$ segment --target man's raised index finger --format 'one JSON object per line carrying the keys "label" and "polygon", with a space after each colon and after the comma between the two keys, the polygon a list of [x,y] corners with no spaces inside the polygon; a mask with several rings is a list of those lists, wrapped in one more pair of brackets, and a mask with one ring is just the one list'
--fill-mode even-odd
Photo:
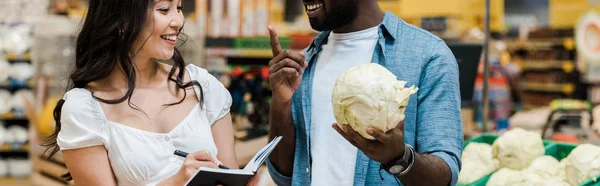
{"label": "man's raised index finger", "polygon": [[278,55],[282,52],[280,44],[276,30],[270,26],[268,27],[270,38],[270,42],[272,49],[273,57],[277,56]]}

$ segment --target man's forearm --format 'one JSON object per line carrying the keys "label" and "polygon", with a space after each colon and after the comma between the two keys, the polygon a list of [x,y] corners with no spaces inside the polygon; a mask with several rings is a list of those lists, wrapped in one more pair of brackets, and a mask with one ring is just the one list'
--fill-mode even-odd
{"label": "man's forearm", "polygon": [[270,130],[269,135],[271,140],[277,136],[284,136],[279,144],[270,155],[270,161],[278,171],[282,174],[287,176],[291,176],[293,172],[293,168],[295,148],[295,127],[293,122],[292,115],[291,103],[287,103],[281,104],[272,102],[270,109]]}
{"label": "man's forearm", "polygon": [[404,185],[412,186],[410,185],[449,185],[451,180],[451,172],[449,167],[445,161],[441,158],[433,155],[427,154],[421,154],[415,153],[415,160],[413,166],[409,172],[405,176],[398,177]]}

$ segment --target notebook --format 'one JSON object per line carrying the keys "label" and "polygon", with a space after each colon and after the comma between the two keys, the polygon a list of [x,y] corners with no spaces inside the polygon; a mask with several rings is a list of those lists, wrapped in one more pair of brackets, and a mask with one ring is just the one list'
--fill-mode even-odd
{"label": "notebook", "polygon": [[196,172],[195,176],[190,179],[185,185],[188,186],[213,186],[219,184],[226,186],[245,186],[256,173],[263,163],[264,163],[276,146],[281,140],[283,136],[277,136],[269,143],[259,151],[255,155],[243,169],[225,169],[202,167]]}

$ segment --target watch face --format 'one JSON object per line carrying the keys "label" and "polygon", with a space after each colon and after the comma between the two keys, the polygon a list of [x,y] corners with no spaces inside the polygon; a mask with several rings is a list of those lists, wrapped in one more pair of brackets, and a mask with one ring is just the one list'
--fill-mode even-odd
{"label": "watch face", "polygon": [[391,167],[389,171],[392,174],[397,174],[401,173],[404,168],[402,165],[395,165]]}

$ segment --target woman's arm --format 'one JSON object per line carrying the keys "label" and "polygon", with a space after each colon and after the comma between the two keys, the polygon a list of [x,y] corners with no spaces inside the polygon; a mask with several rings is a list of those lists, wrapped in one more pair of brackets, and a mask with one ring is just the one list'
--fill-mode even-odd
{"label": "woman's arm", "polygon": [[219,160],[226,166],[233,169],[238,169],[239,167],[237,162],[234,144],[234,139],[232,122],[231,115],[227,113],[227,115],[220,119],[214,122],[211,128],[213,136],[216,146],[218,150],[218,155],[217,159]]}
{"label": "woman's arm", "polygon": [[71,174],[76,185],[96,186],[116,186],[116,181],[113,174],[108,157],[107,150],[102,146],[93,146],[79,149],[67,150],[62,151],[62,155],[65,161],[67,167]]}

